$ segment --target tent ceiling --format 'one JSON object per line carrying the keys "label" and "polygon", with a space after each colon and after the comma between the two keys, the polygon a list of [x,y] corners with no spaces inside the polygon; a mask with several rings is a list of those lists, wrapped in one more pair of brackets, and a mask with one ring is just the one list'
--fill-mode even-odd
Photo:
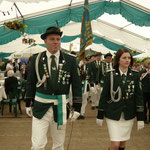
{"label": "tent ceiling", "polygon": [[[6,0],[9,2],[17,2],[30,3],[38,3],[42,1],[48,2],[50,0],[31,0],[33,1],[29,0]],[[4,0],[0,0],[0,4],[2,1]]]}
{"label": "tent ceiling", "polygon": [[[140,51],[145,50],[143,51],[150,50],[150,27],[142,27],[135,25],[128,21],[120,15],[110,15],[106,13],[105,13],[99,17],[96,21],[92,21],[92,25],[93,33],[96,35],[112,41],[118,44],[121,44],[128,47],[129,48],[134,49]],[[84,1],[85,0],[73,0],[72,2],[72,6],[70,7],[69,5],[71,0],[50,0],[47,2],[42,2],[29,4],[18,2],[16,3],[21,12],[25,19],[26,18],[40,14],[42,15],[48,12],[57,11],[64,9],[71,8],[78,6],[83,5]],[[133,7],[143,11],[150,15],[150,5],[149,0],[144,0],[140,1],[134,0],[121,0],[126,3],[130,3]],[[81,27],[81,23],[70,23],[62,28],[63,32],[64,30],[64,35],[68,35],[68,36],[80,34]],[[4,45],[0,46],[0,51],[8,49],[13,47],[13,51],[17,48],[16,43],[20,42],[20,48],[23,49],[27,46],[21,43],[21,39],[18,39],[14,41]],[[12,0],[5,1],[0,0],[0,11],[2,11],[6,12],[11,10],[11,7],[13,3],[7,1],[14,1]],[[9,19],[16,18],[15,8],[14,10],[8,15],[3,16],[3,13],[0,13],[0,22],[2,23],[7,20]],[[42,43],[41,38],[40,40],[40,35],[32,35],[31,37],[35,38],[37,42]],[[99,1],[104,1],[102,0],[89,0],[89,3]],[[114,2],[115,2],[119,0],[114,0]],[[19,12],[17,15],[20,16]],[[30,2],[35,2],[31,0]]]}

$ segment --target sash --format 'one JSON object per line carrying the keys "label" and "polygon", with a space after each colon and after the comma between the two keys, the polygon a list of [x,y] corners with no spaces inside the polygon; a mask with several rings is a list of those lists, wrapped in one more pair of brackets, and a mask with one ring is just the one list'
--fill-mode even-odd
{"label": "sash", "polygon": [[82,90],[82,94],[86,93],[87,91],[87,80],[83,80],[82,83],[83,85]]}
{"label": "sash", "polygon": [[65,125],[67,123],[67,119],[65,118],[67,118],[66,105],[67,101],[68,103],[67,99],[69,99],[69,95],[64,95],[66,94],[60,95],[50,95],[44,94],[37,92],[36,91],[35,99],[36,101],[44,103],[54,103],[54,105],[57,105],[58,119],[57,123],[58,127],[60,125]]}

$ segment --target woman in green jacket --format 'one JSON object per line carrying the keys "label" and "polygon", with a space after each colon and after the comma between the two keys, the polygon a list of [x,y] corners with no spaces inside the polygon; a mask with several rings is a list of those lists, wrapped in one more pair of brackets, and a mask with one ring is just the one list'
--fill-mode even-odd
{"label": "woman in green jacket", "polygon": [[103,122],[104,116],[106,117],[106,121],[110,138],[110,146],[109,150],[124,150],[126,141],[130,139],[130,136],[134,121],[135,115],[137,118],[137,125],[138,130],[143,128],[144,126],[144,121],[143,123],[144,118],[143,114],[144,110],[143,103],[143,99],[142,92],[140,84],[140,78],[138,73],[129,69],[131,68],[133,64],[133,60],[132,56],[129,51],[130,50],[124,49],[119,49],[116,54],[116,55],[114,59],[114,70],[107,73],[104,79],[104,85],[101,97],[100,99],[98,112],[96,121],[99,126],[102,126]]}

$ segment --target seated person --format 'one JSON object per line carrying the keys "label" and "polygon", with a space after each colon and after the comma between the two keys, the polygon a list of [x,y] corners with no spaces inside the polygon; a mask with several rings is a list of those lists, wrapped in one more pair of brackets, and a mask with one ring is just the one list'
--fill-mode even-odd
{"label": "seated person", "polygon": [[14,93],[12,92],[17,91],[18,83],[18,81],[16,77],[14,77],[14,71],[13,70],[9,70],[7,73],[8,78],[5,79],[5,85],[4,83],[5,87],[5,91],[8,96],[9,94],[10,93]]}

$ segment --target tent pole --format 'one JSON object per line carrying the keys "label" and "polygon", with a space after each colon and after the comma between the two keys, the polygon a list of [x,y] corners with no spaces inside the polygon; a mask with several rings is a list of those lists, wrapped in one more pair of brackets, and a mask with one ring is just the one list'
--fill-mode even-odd
{"label": "tent pole", "polygon": [[71,6],[73,0],[71,0],[69,6]]}
{"label": "tent pole", "polygon": [[120,28],[120,30],[125,28],[126,27],[130,26],[131,25],[133,24],[131,23],[128,24]]}
{"label": "tent pole", "polygon": [[15,2],[14,5],[20,14],[22,18],[24,18],[21,12]]}

